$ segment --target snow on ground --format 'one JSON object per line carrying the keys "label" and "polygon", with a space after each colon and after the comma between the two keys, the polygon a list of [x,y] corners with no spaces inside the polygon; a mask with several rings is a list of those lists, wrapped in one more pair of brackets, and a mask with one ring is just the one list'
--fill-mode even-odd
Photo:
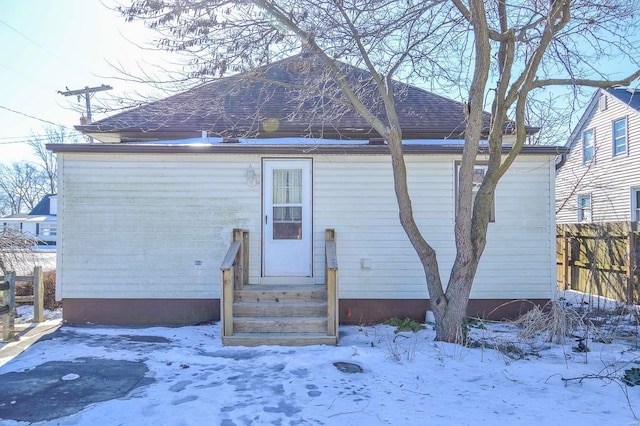
{"label": "snow on ground", "polygon": [[[93,404],[76,414],[38,424],[55,425],[88,425],[101,424],[124,425],[345,425],[479,425],[600,424],[637,425],[640,414],[640,386],[626,386],[621,379],[625,372],[640,363],[637,335],[637,315],[628,313],[621,316],[603,316],[589,335],[599,340],[586,339],[589,352],[577,352],[577,340],[567,339],[564,344],[546,343],[542,336],[526,339],[518,335],[519,329],[512,324],[502,323],[477,324],[469,330],[477,346],[473,348],[433,341],[435,333],[428,324],[426,331],[395,333],[392,326],[340,326],[340,346],[283,347],[265,346],[254,348],[221,346],[219,324],[173,328],[63,327],[49,340],[39,342],[1,368],[0,374],[31,369],[47,361],[69,361],[84,357],[118,360],[143,361],[153,382],[132,390],[126,397]],[[336,369],[335,362],[353,363],[362,368],[362,373],[345,373]],[[24,423],[4,419],[2,425],[20,425]],[[65,377],[75,377],[72,370]]]}

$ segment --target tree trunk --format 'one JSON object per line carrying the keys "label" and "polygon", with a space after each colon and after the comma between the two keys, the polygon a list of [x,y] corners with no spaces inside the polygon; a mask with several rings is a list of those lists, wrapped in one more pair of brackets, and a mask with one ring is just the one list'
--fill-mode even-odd
{"label": "tree trunk", "polygon": [[436,336],[435,340],[453,343],[466,344],[466,337],[463,326],[466,315],[467,305],[468,301],[461,297],[448,298],[447,308],[440,317],[434,311]]}
{"label": "tree trunk", "polygon": [[467,315],[467,310],[470,293],[480,257],[478,256],[472,256],[465,264],[456,261],[452,269],[448,285],[446,291],[446,305],[444,310],[433,309],[436,322],[436,340],[461,344],[466,344],[466,334],[464,331],[464,322]]}

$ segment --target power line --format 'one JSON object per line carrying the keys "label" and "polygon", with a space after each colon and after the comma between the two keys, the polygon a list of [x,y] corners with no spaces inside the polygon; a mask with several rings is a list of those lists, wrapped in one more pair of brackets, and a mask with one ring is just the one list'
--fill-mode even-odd
{"label": "power line", "polygon": [[48,89],[53,89],[53,87],[49,86],[42,82],[22,73],[3,64],[0,64],[0,68],[1,67],[23,78],[27,80],[31,80],[39,85]]}
{"label": "power line", "polygon": [[51,125],[58,126],[62,127],[68,130],[75,130],[59,124],[27,114],[19,111],[14,110],[10,108],[0,105],[0,109],[3,109],[23,116],[43,122]]}
{"label": "power line", "polygon": [[64,62],[62,59],[46,48],[41,45],[37,42],[18,30],[7,23],[1,19],[0,18],[0,23],[1,23],[13,31],[32,43],[58,60]]}
{"label": "power line", "polygon": [[[19,144],[33,142],[31,141],[38,142],[48,141],[51,139],[47,136],[37,136],[35,137],[29,137],[11,138],[14,140],[0,140],[0,145]],[[9,138],[3,138],[6,139],[11,139]]]}

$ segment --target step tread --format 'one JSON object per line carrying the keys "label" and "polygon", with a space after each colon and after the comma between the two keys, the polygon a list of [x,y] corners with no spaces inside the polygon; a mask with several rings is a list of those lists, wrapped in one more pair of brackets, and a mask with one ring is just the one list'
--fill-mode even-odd
{"label": "step tread", "polygon": [[309,290],[302,289],[294,290],[247,290],[246,288],[241,290],[235,290],[234,295],[234,302],[274,302],[278,303],[299,301],[300,302],[327,301],[327,292],[325,289]]}
{"label": "step tread", "polygon": [[327,320],[327,316],[298,316],[294,317],[286,316],[247,316],[243,317],[234,317],[233,320],[249,321],[272,322],[301,322],[313,320]]}
{"label": "step tread", "polygon": [[260,305],[264,304],[269,305],[290,305],[294,306],[311,305],[322,305],[322,304],[326,305],[328,301],[316,300],[305,301],[295,300],[288,301],[235,301],[233,305]]}
{"label": "step tread", "polygon": [[286,346],[330,345],[336,346],[338,342],[337,336],[331,336],[321,333],[236,333],[232,336],[223,337],[223,344],[230,346],[259,346],[263,345]]}
{"label": "step tread", "polygon": [[316,301],[310,302],[233,302],[233,315],[242,317],[249,316],[291,316],[295,317],[308,316],[322,316],[327,314],[328,302]]}
{"label": "step tread", "polygon": [[325,333],[328,327],[328,319],[325,315],[321,317],[233,317],[233,326],[234,332],[247,333]]}

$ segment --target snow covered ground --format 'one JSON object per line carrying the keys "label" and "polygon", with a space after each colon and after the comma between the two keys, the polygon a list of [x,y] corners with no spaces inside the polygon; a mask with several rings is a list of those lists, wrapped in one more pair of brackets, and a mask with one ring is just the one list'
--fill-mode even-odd
{"label": "snow covered ground", "polygon": [[[110,360],[142,361],[146,364],[148,383],[131,390],[125,397],[89,405],[78,413],[37,424],[56,425],[342,425],[591,425],[595,424],[638,425],[640,414],[640,386],[626,386],[622,380],[626,370],[640,367],[637,312],[618,315],[603,313],[589,318],[589,327],[579,331],[589,352],[581,351],[576,338],[569,338],[562,344],[544,342],[546,335],[526,338],[521,335],[522,328],[506,323],[476,323],[468,330],[475,344],[473,348],[433,341],[435,334],[430,326],[416,333],[395,331],[391,326],[340,326],[340,346],[284,347],[266,346],[255,348],[221,346],[219,324],[174,328],[64,327],[52,338],[33,345],[25,352],[0,368],[0,389],[3,374],[30,370],[47,361],[68,361],[88,357]],[[341,372],[335,363],[353,363],[362,369],[361,373]],[[68,380],[77,376],[71,367],[63,376]],[[24,423],[3,419],[2,425],[20,425]],[[588,305],[580,300],[573,300],[572,306]]]}

